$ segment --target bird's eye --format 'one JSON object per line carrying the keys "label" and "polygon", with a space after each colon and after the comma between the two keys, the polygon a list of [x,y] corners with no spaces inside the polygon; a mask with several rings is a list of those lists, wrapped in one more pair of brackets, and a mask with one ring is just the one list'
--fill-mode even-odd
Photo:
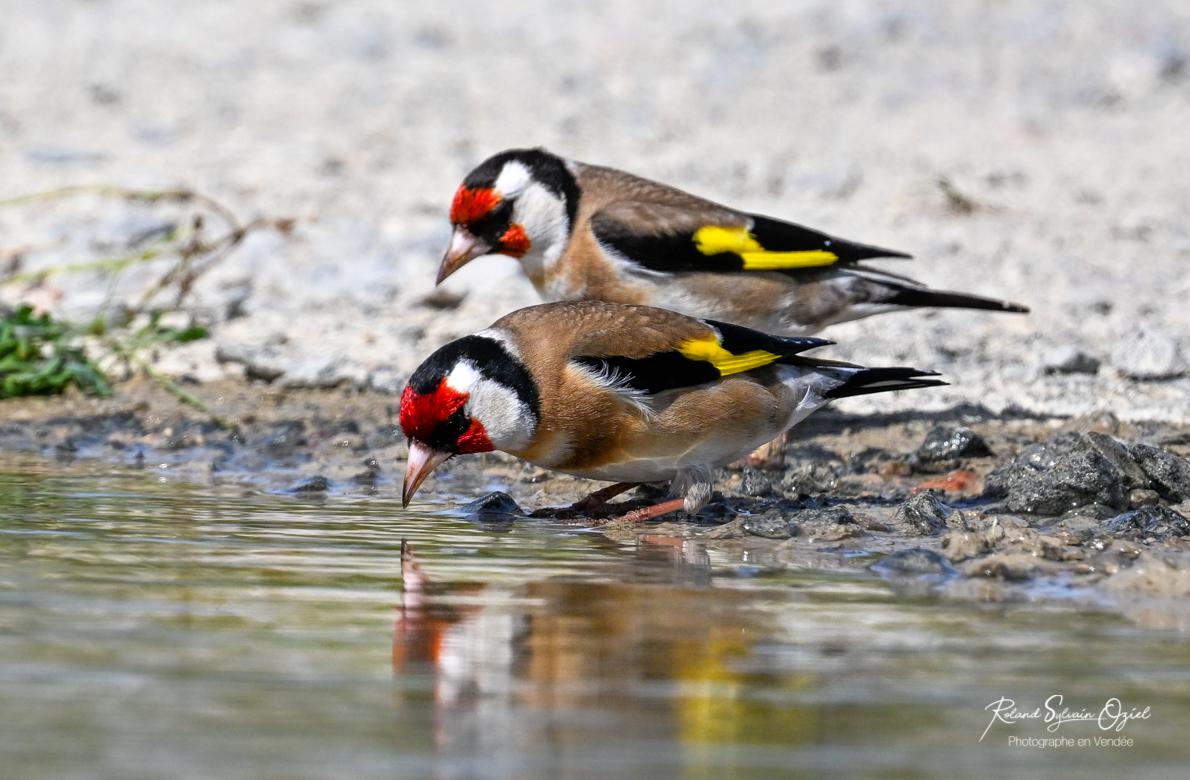
{"label": "bird's eye", "polygon": [[474,235],[487,238],[497,237],[505,231],[511,219],[513,205],[510,201],[504,200],[494,209],[468,226]]}
{"label": "bird's eye", "polygon": [[469,424],[469,419],[462,408],[460,408],[450,415],[444,423],[445,428],[457,437],[465,431]]}
{"label": "bird's eye", "polygon": [[428,436],[424,438],[425,443],[435,449],[445,452],[453,452],[457,449],[459,439],[471,426],[472,420],[461,407],[449,416],[436,422]]}

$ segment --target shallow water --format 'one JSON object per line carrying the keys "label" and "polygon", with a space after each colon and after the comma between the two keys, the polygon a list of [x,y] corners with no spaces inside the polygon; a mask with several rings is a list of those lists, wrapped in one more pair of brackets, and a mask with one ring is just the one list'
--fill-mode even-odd
{"label": "shallow water", "polygon": [[[938,777],[1184,775],[1190,707],[1190,645],[1184,635],[1135,628],[1116,615],[1071,604],[972,605],[907,595],[870,573],[773,572],[672,540],[615,543],[599,533],[528,520],[507,529],[480,528],[453,514],[403,512],[394,500],[335,497],[320,501],[160,480],[151,470],[95,474],[27,461],[0,461],[0,761],[4,777],[759,777],[821,774]],[[1068,722],[1052,735],[1037,721],[989,725],[988,703],[1006,696],[1030,711],[1060,693],[1067,707],[1099,711],[1111,696],[1152,715],[1108,734],[1090,722]],[[410,541],[426,586],[402,589],[400,540]],[[1008,744],[1010,737],[1072,737],[1076,746],[1045,749]],[[1078,739],[1125,737],[1132,747],[1078,746]]]}

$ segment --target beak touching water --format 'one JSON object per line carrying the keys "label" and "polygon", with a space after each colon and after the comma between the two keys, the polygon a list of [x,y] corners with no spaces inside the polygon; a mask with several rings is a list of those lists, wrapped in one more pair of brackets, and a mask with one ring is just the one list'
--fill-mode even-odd
{"label": "beak touching water", "polygon": [[475,236],[462,225],[458,225],[454,229],[448,248],[442,260],[435,284],[440,284],[453,273],[473,259],[491,252],[491,248],[483,241]]}
{"label": "beak touching water", "polygon": [[451,457],[450,453],[437,451],[416,440],[410,440],[408,462],[403,485],[402,500],[402,507],[406,508],[422,483],[434,469]]}

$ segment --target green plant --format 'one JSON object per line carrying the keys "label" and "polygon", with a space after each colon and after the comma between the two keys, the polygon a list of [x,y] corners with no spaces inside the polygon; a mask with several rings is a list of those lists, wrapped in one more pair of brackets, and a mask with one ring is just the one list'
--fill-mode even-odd
{"label": "green plant", "polygon": [[[200,398],[153,368],[151,347],[167,343],[185,343],[207,337],[207,327],[192,323],[182,328],[162,324],[166,314],[183,312],[183,306],[197,279],[232,253],[252,231],[269,230],[288,235],[295,220],[259,218],[242,223],[231,210],[214,199],[191,190],[137,190],[103,185],[64,188],[1,200],[0,207],[20,207],[82,196],[119,199],[152,207],[173,205],[193,208],[189,215],[176,217],[147,243],[130,238],[123,254],[29,270],[21,269],[22,247],[0,251],[0,258],[11,257],[7,270],[0,271],[0,286],[22,284],[40,286],[56,274],[97,273],[107,279],[109,291],[121,274],[137,265],[169,261],[163,273],[132,304],[106,301],[93,321],[85,327],[43,314],[35,316],[30,306],[24,305],[6,314],[0,308],[0,398],[61,393],[72,385],[90,394],[110,395],[109,381],[98,365],[111,357],[148,377],[184,402],[202,411],[222,427],[234,427],[213,413]],[[162,303],[166,294],[173,299]]]}
{"label": "green plant", "polygon": [[76,327],[54,319],[48,314],[34,315],[31,306],[23,305],[0,318],[0,399],[33,395],[60,394],[72,385],[88,393],[101,396],[110,395],[110,387],[104,373],[88,356],[79,342],[80,333]]}

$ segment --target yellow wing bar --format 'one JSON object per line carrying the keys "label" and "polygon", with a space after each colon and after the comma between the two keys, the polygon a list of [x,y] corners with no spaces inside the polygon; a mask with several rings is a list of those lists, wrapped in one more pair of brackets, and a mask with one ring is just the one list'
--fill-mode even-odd
{"label": "yellow wing bar", "polygon": [[684,357],[690,360],[710,362],[718,371],[722,377],[739,373],[770,364],[780,359],[780,355],[764,350],[753,350],[739,354],[735,354],[723,348],[714,334],[703,337],[688,339],[678,346],[677,351]]}
{"label": "yellow wing bar", "polygon": [[704,226],[694,233],[694,243],[699,252],[707,256],[725,253],[735,254],[740,257],[746,270],[781,270],[793,268],[818,267],[829,265],[837,261],[839,256],[827,250],[777,251],[767,251],[745,227]]}

